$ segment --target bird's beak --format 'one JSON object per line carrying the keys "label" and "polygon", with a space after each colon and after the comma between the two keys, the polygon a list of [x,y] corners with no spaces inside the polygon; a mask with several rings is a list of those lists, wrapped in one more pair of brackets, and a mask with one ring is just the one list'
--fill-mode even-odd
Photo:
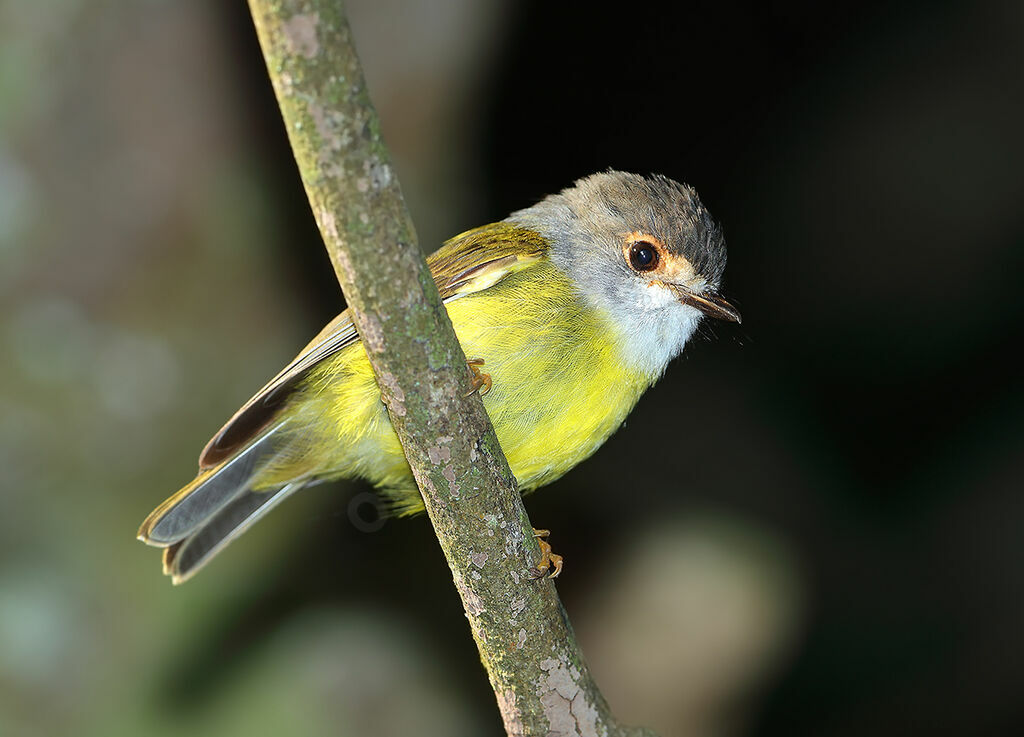
{"label": "bird's beak", "polygon": [[672,285],[671,289],[675,292],[680,302],[694,307],[709,317],[726,321],[740,323],[742,322],[741,316],[737,309],[726,300],[716,293],[699,294],[679,285]]}

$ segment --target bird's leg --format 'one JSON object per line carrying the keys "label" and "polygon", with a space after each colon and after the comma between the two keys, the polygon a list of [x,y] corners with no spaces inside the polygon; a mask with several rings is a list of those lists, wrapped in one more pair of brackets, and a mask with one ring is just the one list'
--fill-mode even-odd
{"label": "bird's leg", "polygon": [[467,360],[467,366],[472,374],[471,383],[471,390],[464,396],[468,396],[479,390],[479,395],[484,396],[491,390],[493,383],[490,375],[486,373],[481,372],[478,367],[484,365],[485,361],[483,359],[475,358]]}
{"label": "bird's leg", "polygon": [[[531,578],[536,579],[545,577],[552,578],[557,578],[562,571],[563,565],[563,556],[553,553],[551,545],[545,539],[550,535],[550,531],[545,529],[539,530],[533,529],[534,537],[537,538],[541,551],[541,557],[537,564],[529,570]],[[548,575],[548,571],[553,565],[554,570]]]}

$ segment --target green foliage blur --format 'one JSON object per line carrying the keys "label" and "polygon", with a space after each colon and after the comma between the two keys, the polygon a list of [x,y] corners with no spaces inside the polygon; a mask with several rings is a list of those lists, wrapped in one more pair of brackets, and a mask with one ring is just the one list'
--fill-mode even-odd
{"label": "green foliage blur", "polygon": [[[725,290],[745,315],[742,327],[708,326],[597,455],[527,504],[568,564],[558,586],[598,680],[617,715],[671,737],[1021,734],[1020,685],[1024,680],[1024,393],[1020,365],[1024,255],[1024,13],[1019,2],[597,3],[348,0],[350,16],[370,87],[424,246],[527,205],[583,175],[609,167],[664,174],[693,184],[725,229],[730,255]],[[307,342],[343,303],[301,190],[244,3],[3,0],[0,4],[0,735],[330,735],[446,737],[502,734],[494,703],[441,554],[424,519],[376,522],[368,488],[357,483],[319,486],[286,503],[183,588],[160,576],[158,554],[133,539],[150,508],[191,478],[199,449],[223,421]]]}

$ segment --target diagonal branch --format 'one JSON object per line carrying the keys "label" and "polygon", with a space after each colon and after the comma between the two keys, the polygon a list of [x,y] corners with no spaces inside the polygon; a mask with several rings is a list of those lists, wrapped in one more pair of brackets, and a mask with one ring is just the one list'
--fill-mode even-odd
{"label": "diagonal branch", "polygon": [[526,573],[540,553],[514,480],[478,395],[465,396],[468,380],[466,360],[420,250],[364,82],[343,10],[337,0],[249,0],[258,35],[309,201],[370,360],[394,426],[424,498],[425,505],[454,578],[509,735],[638,735],[651,733],[620,727],[613,719],[584,662],[551,580],[531,581]]}

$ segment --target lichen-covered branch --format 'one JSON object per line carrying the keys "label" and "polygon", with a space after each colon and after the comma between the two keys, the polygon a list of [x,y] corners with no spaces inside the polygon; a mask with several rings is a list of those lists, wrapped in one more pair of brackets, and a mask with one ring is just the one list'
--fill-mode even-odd
{"label": "lichen-covered branch", "polygon": [[426,508],[450,567],[509,735],[642,735],[616,725],[581,656],[551,580],[530,580],[527,572],[539,554],[520,495],[478,395],[465,396],[470,381],[465,358],[423,258],[368,95],[343,10],[338,0],[250,0],[252,15],[309,201],[354,317],[394,425],[423,496]]}

